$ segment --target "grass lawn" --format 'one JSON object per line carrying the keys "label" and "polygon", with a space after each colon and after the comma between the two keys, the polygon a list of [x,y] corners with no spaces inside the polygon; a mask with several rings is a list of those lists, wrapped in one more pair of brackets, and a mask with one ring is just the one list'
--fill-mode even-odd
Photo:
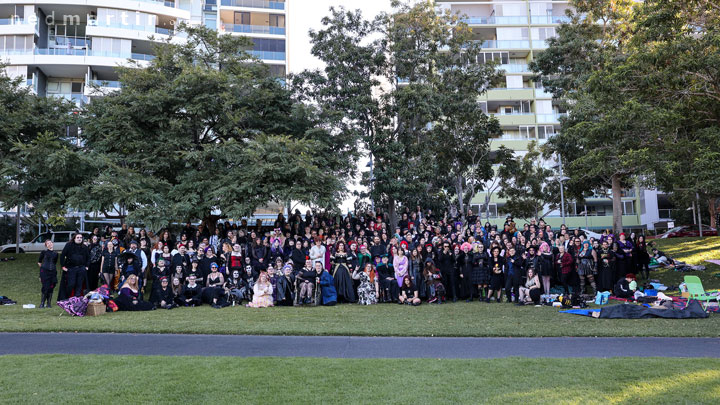
{"label": "grass lawn", "polygon": [[[322,307],[251,309],[242,307],[215,309],[205,306],[197,308],[184,308],[137,313],[119,312],[98,317],[72,318],[56,306],[51,309],[23,309],[21,304],[30,303],[39,304],[40,286],[37,276],[36,255],[24,254],[12,262],[0,262],[0,295],[6,295],[18,302],[16,306],[0,306],[0,332],[45,331],[168,333],[307,335],[433,336],[703,336],[720,337],[720,315],[713,314],[707,319],[672,320],[662,319],[627,320],[610,320],[560,314],[553,308],[518,307],[508,304],[463,303],[412,307],[387,304],[364,307],[357,305],[342,305],[327,308]],[[720,237],[702,239],[674,239],[657,241],[661,249],[676,258],[694,264],[705,264],[709,269],[698,273],[707,289],[720,287],[720,267],[702,262],[707,258],[720,258]],[[683,275],[695,273],[654,272],[650,275],[669,285],[679,283]]]}
{"label": "grass lawn", "polygon": [[720,360],[706,359],[701,364],[691,359],[627,358],[601,359],[527,359],[517,358],[486,360],[422,360],[278,358],[163,357],[37,355],[33,356],[0,356],[0,368],[8,372],[0,373],[0,403],[18,403],[312,403],[322,402],[335,403],[603,403],[716,403],[720,393]]}

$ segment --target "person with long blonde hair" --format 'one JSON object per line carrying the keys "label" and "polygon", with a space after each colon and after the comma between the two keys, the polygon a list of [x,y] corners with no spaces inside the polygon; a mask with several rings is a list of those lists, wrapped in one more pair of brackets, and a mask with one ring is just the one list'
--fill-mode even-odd
{"label": "person with long blonde hair", "polygon": [[147,311],[156,309],[152,303],[141,300],[139,296],[139,286],[138,277],[135,273],[130,273],[123,284],[120,288],[120,293],[117,300],[117,304],[120,310],[127,311]]}
{"label": "person with long blonde hair", "polygon": [[257,308],[274,307],[272,292],[273,294],[273,288],[267,272],[262,271],[258,277],[253,288],[253,297],[252,302],[248,303],[246,307]]}

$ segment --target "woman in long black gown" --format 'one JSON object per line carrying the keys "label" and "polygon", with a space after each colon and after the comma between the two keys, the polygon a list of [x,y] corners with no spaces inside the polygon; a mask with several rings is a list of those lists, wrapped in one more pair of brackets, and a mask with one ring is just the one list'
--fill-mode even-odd
{"label": "woman in long black gown", "polygon": [[345,244],[341,242],[337,244],[336,251],[330,258],[333,264],[332,273],[338,298],[338,302],[356,302],[356,296],[353,286],[353,282],[348,265],[348,255],[345,249]]}

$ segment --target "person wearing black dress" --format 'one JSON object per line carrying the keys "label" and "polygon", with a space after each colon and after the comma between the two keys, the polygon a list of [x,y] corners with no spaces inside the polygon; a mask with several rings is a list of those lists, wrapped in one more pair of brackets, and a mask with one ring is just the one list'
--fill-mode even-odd
{"label": "person wearing black dress", "polygon": [[496,246],[491,248],[491,256],[488,261],[488,266],[490,273],[490,283],[488,295],[485,302],[489,302],[494,293],[496,296],[494,297],[497,302],[501,302],[501,292],[504,282],[504,278],[505,262],[504,258],[500,256],[500,247]]}
{"label": "person wearing black dress", "polygon": [[460,288],[462,296],[466,298],[466,302],[471,302],[473,299],[475,289],[472,280],[472,275],[475,259],[474,254],[471,250],[470,244],[463,244],[463,249],[460,254],[459,259],[456,265],[460,279]]}
{"label": "person wearing black dress", "polygon": [[478,289],[478,300],[481,301],[487,298],[487,290],[490,280],[490,276],[487,265],[489,259],[482,243],[476,243],[473,250],[473,267],[471,277],[472,282]]}
{"label": "person wearing black dress", "polygon": [[188,278],[187,285],[183,289],[180,298],[180,300],[184,306],[197,306],[201,305],[201,296],[202,288],[197,282],[196,276],[192,273]]}
{"label": "person wearing black dress", "polygon": [[333,265],[332,270],[332,274],[338,298],[338,302],[347,302],[354,303],[356,300],[352,278],[348,265],[348,256],[346,252],[344,243],[340,242],[336,248],[337,250],[330,258]]}
{"label": "person wearing black dress", "polygon": [[438,256],[438,267],[442,275],[447,295],[452,297],[454,303],[457,301],[458,292],[457,283],[457,273],[455,267],[455,254],[450,249],[450,242],[444,242],[443,249]]}

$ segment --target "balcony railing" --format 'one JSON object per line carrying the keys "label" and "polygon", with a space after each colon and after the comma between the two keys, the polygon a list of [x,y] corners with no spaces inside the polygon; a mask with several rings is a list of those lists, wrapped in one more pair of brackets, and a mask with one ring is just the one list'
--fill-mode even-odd
{"label": "balcony railing", "polygon": [[566,23],[570,22],[570,18],[566,16],[551,16],[531,16],[531,24],[557,24]]}
{"label": "balcony railing", "polygon": [[529,69],[527,64],[501,64],[503,65],[499,65],[499,69],[503,70],[508,73],[518,73],[529,72]]}
{"label": "balcony railing", "polygon": [[240,7],[261,8],[279,10],[285,10],[285,3],[276,1],[256,0],[222,0],[221,3],[222,6]]}
{"label": "balcony railing", "polygon": [[263,51],[249,50],[248,53],[257,58],[263,60],[286,60],[286,52],[281,52]]}
{"label": "balcony railing", "polygon": [[537,123],[556,123],[560,122],[560,118],[568,115],[566,114],[568,113],[555,113],[553,114],[537,114]]}
{"label": "balcony railing", "polygon": [[118,23],[110,23],[103,21],[96,21],[95,26],[106,28],[112,28],[132,30],[167,35],[175,35],[176,31],[171,28],[166,28],[149,25],[138,25]]}
{"label": "balcony railing", "polygon": [[30,19],[26,19],[17,17],[18,18],[4,18],[0,19],[0,25],[33,25],[33,23]]}
{"label": "balcony railing", "polygon": [[228,24],[224,23],[221,26],[221,30],[227,32],[259,34],[285,35],[286,31],[285,27],[264,26],[258,25],[232,24]]}
{"label": "balcony railing", "polygon": [[671,209],[658,209],[659,218],[662,219],[671,219],[673,218],[672,214],[673,210]]}
{"label": "balcony railing", "polygon": [[487,48],[510,49],[530,49],[530,42],[527,40],[486,40],[481,43],[481,48]]}
{"label": "balcony railing", "polygon": [[46,96],[56,98],[61,98],[73,102],[79,107],[89,102],[89,98],[82,94],[76,94],[56,93],[54,94],[49,94]]}
{"label": "balcony railing", "polygon": [[138,1],[147,3],[158,4],[164,5],[164,6],[172,8],[177,8],[175,1],[165,0],[138,0]]}
{"label": "balcony railing", "polygon": [[25,55],[30,54],[39,55],[62,56],[93,56],[140,60],[149,61],[155,59],[154,55],[135,53],[120,53],[105,51],[100,51],[81,49],[49,48],[36,48],[33,50],[25,50],[12,52],[2,51],[8,54],[21,54]]}
{"label": "balcony railing", "polygon": [[522,116],[534,115],[534,113],[530,112],[511,112],[513,113],[502,112],[496,113],[492,112],[488,115],[495,116],[513,116],[524,115]]}
{"label": "balcony railing", "polygon": [[528,16],[472,16],[462,20],[469,25],[528,25]]}
{"label": "balcony railing", "polygon": [[90,84],[93,85],[101,87],[114,88],[120,88],[122,84],[118,81],[97,80],[90,80]]}
{"label": "balcony railing", "polygon": [[532,43],[532,47],[535,49],[544,49],[548,47],[548,45],[547,40],[533,40]]}
{"label": "balcony railing", "polygon": [[496,91],[504,91],[521,90],[525,90],[534,89],[531,87],[527,87],[511,88],[503,87],[500,87],[496,88],[491,88],[487,90]]}
{"label": "balcony railing", "polygon": [[56,45],[61,46],[84,47],[82,48],[90,47],[91,43],[90,39],[86,37],[75,37],[59,36],[55,36],[50,38]]}

